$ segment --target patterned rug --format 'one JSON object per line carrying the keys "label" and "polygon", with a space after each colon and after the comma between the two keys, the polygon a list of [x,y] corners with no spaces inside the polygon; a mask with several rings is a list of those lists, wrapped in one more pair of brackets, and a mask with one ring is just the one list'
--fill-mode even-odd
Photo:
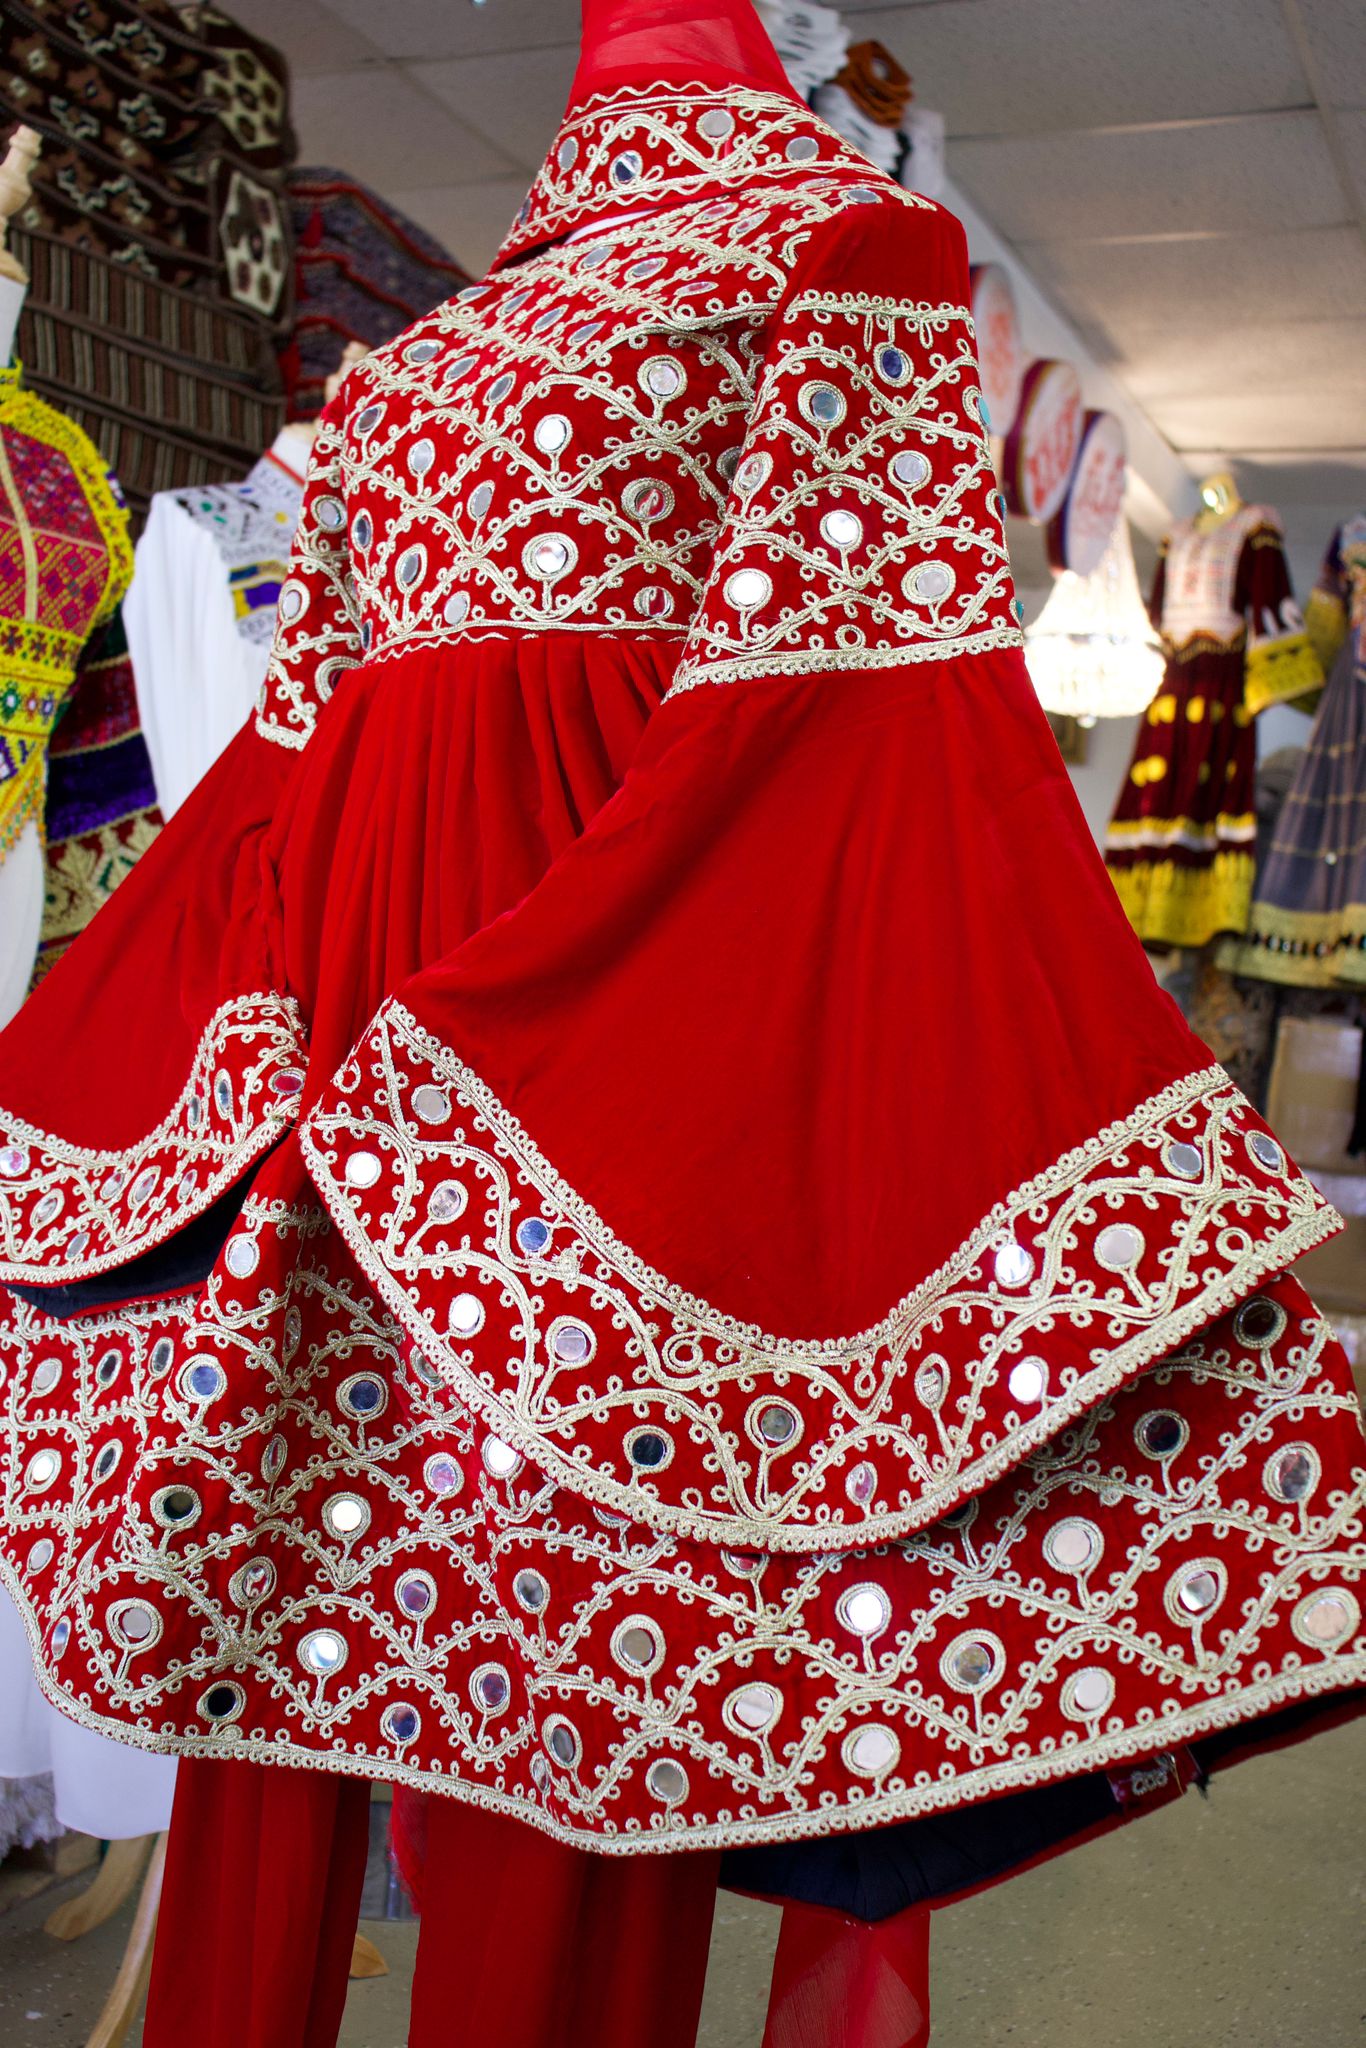
{"label": "patterned rug", "polygon": [[472,279],[428,233],[341,170],[301,167],[289,176],[289,196],[295,245],[296,315],[293,336],[281,359],[291,418],[312,418],[322,407],[324,382],[337,367],[344,345],[354,339],[372,347],[390,339]]}

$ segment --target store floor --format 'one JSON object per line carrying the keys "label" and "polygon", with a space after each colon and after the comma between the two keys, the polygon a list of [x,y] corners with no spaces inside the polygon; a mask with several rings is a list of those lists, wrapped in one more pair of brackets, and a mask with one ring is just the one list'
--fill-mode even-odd
{"label": "store floor", "polygon": [[[1366,1718],[1300,1748],[1255,1761],[1227,1776],[1207,1803],[1190,1794],[1178,1805],[937,1917],[934,1950],[935,2048],[1366,2048]],[[127,1914],[68,1948],[43,1935],[41,1922],[62,1892],[50,1890],[0,1917],[0,2042],[7,2048],[81,2048],[113,1975],[126,1933]],[[718,1916],[700,2048],[758,2048],[777,1913],[724,1895]],[[342,2048],[403,2048],[408,1974],[416,1938],[413,1923],[365,1922],[392,1967],[388,1977],[351,1986]]]}

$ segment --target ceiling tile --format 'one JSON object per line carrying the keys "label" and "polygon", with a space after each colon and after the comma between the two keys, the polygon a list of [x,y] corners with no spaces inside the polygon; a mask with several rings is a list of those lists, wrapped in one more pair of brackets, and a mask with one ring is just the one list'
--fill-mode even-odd
{"label": "ceiling tile", "polygon": [[323,0],[332,14],[361,34],[379,43],[389,55],[407,59],[456,57],[509,50],[539,48],[559,44],[576,50],[579,38],[579,0],[493,0],[489,5],[472,5],[469,0],[382,0]]}
{"label": "ceiling tile", "polygon": [[1003,233],[1018,241],[1202,231],[1275,230],[1341,223],[1347,211],[1317,115],[1298,113],[1079,134],[957,142],[949,149],[949,171]]}
{"label": "ceiling tile", "polygon": [[395,192],[390,195],[396,206],[435,237],[460,264],[477,277],[484,273],[509,229],[526,193],[527,179],[520,177],[453,186]]}
{"label": "ceiling tile", "polygon": [[970,0],[970,4],[889,8],[859,15],[858,34],[875,33],[914,75],[918,99],[945,114],[951,134],[1011,134],[1257,111],[1305,104],[1310,94],[1278,0],[1237,0],[1235,33],[1230,32],[1230,9],[1192,5],[1186,0]]}
{"label": "ceiling tile", "polygon": [[1272,314],[1281,319],[1308,320],[1366,315],[1366,246],[1353,228],[1341,227],[1294,232],[1185,237],[1159,240],[1050,242],[1024,245],[1020,255],[1051,298],[1093,338],[1100,336],[1107,353],[1122,357],[1156,329],[1181,333],[1212,328],[1218,333],[1257,324]]}
{"label": "ceiling tile", "polygon": [[1158,428],[1179,451],[1213,448],[1250,456],[1277,450],[1330,453],[1346,448],[1366,446],[1366,390],[1358,379],[1356,389],[1335,393],[1328,404],[1318,396],[1303,377],[1290,389],[1274,391],[1228,385],[1222,393],[1203,393],[1196,397],[1148,401],[1146,407]]}
{"label": "ceiling tile", "polygon": [[286,57],[294,80],[317,73],[340,71],[383,56],[376,34],[365,34],[340,22],[320,0],[224,0],[233,19],[278,48]]}
{"label": "ceiling tile", "polygon": [[372,69],[301,78],[294,83],[293,110],[300,141],[300,161],[341,167],[387,196],[399,190],[508,174],[510,159],[470,130],[402,73],[386,66]]}
{"label": "ceiling tile", "polygon": [[1351,111],[1338,114],[1338,128],[1347,156],[1350,171],[1355,181],[1359,203],[1366,209],[1366,111]]}
{"label": "ceiling tile", "polygon": [[1341,106],[1366,106],[1366,35],[1363,31],[1362,0],[1297,0],[1315,59],[1332,103]]}
{"label": "ceiling tile", "polygon": [[1311,396],[1318,405],[1319,435],[1336,439],[1343,408],[1359,392],[1366,403],[1366,319],[1280,321],[1270,317],[1243,325],[1196,319],[1149,331],[1122,367],[1126,384],[1149,410],[1169,399],[1201,394],[1218,397],[1231,392],[1255,392],[1259,399]]}
{"label": "ceiling tile", "polygon": [[530,173],[538,168],[552,141],[565,106],[573,70],[573,52],[560,48],[430,62],[414,69],[424,85],[474,131],[496,140],[498,147]]}

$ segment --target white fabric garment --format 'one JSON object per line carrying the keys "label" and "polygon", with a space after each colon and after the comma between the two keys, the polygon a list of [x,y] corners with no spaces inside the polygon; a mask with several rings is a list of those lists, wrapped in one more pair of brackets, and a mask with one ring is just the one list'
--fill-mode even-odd
{"label": "white fabric garment", "polygon": [[56,1816],[61,1825],[105,1840],[124,1839],[161,1831],[169,1825],[176,1771],[174,1757],[154,1755],[114,1741],[65,1717],[44,1698],[34,1677],[29,1645],[23,1622],[7,1592],[0,1587],[0,1778],[22,1780],[52,1775]]}
{"label": "white fabric garment", "polygon": [[148,746],[160,809],[169,819],[250,715],[265,677],[273,635],[278,591],[286,574],[307,459],[306,429],[286,428],[243,482],[157,493],[136,552],[134,577],[123,610],[142,728]]}
{"label": "white fabric garment", "polygon": [[802,97],[809,97],[815,88],[831,78],[842,68],[851,37],[837,10],[804,0],[756,0],[756,10],[773,42],[793,87]]}
{"label": "white fabric garment", "polygon": [[27,993],[39,945],[44,901],[45,861],[37,823],[30,819],[24,826],[15,845],[0,863],[0,1028],[7,1024],[18,1010]]}
{"label": "white fabric garment", "polygon": [[878,124],[857,104],[843,86],[831,83],[822,86],[813,96],[812,105],[818,115],[888,175],[895,175],[907,147],[899,130]]}

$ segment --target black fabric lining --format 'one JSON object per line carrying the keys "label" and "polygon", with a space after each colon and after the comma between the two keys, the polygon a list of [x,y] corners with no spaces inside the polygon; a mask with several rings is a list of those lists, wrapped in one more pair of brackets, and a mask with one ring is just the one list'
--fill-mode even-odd
{"label": "black fabric lining", "polygon": [[76,1281],[49,1285],[7,1282],[9,1293],[62,1322],[118,1306],[180,1293],[205,1282],[235,1224],[257,1174],[275,1149],[273,1145],[242,1178],[235,1182],[205,1210],[165,1241],[113,1270]]}
{"label": "black fabric lining", "polygon": [[[860,1834],[728,1851],[722,1861],[721,1884],[750,1894],[820,1906],[867,1921],[879,1921],[915,1905],[932,1904],[1004,1876],[1116,1817],[1118,1805],[1105,1772],[1098,1772]],[[1255,1745],[1291,1740],[1322,1716],[1366,1705],[1366,1691],[1301,1703],[1184,1746],[1195,1759],[1201,1787],[1221,1762]]]}

